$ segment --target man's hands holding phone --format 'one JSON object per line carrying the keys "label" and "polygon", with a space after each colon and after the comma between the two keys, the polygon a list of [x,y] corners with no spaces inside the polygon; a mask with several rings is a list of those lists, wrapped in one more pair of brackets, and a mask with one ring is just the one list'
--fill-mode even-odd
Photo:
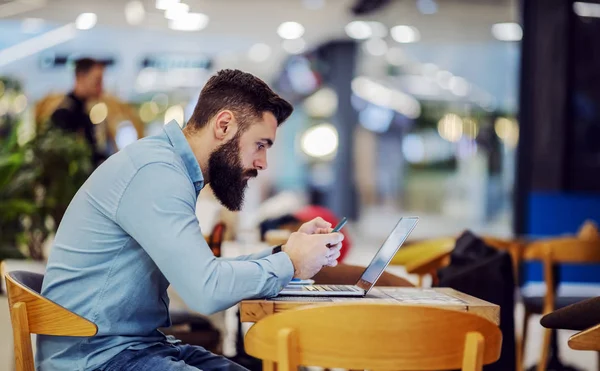
{"label": "man's hands holding phone", "polygon": [[[311,278],[325,266],[336,266],[340,253],[341,243],[344,237],[341,233],[313,234],[310,235],[302,232],[293,232],[286,243],[281,250],[288,254],[294,267],[294,278],[307,279]],[[330,245],[333,247],[326,247]]]}
{"label": "man's hands holding phone", "polygon": [[341,244],[345,236],[338,232],[332,233],[331,224],[325,221],[321,218],[316,218],[300,226],[299,231],[291,234],[286,244],[282,246],[282,250],[289,255],[294,267],[294,278],[307,279],[311,278],[325,266],[335,267],[340,254]]}

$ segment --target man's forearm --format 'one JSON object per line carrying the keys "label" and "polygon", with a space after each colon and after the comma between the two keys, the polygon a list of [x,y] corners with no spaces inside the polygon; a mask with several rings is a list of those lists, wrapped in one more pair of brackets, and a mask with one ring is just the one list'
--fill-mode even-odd
{"label": "man's forearm", "polygon": [[262,259],[243,261],[216,259],[207,268],[205,272],[201,272],[196,282],[202,283],[194,287],[189,287],[189,277],[173,277],[177,282],[172,282],[175,288],[179,285],[182,289],[189,288],[190,292],[179,292],[183,299],[191,302],[186,302],[191,308],[205,314],[209,314],[226,309],[246,299],[274,296],[290,282],[294,273],[294,266],[286,253],[279,253]]}
{"label": "man's forearm", "polygon": [[260,259],[265,258],[275,253],[274,248],[275,247],[270,247],[268,248],[263,250],[259,252],[247,255],[243,255],[235,257],[221,257],[220,259],[232,261],[243,261],[256,260]]}

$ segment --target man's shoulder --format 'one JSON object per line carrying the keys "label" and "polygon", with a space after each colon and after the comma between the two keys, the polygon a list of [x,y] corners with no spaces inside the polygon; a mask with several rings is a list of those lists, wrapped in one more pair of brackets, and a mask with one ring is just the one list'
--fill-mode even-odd
{"label": "man's shoulder", "polygon": [[74,112],[74,111],[76,107],[76,103],[70,95],[65,95],[61,101],[55,109],[53,114],[69,113]]}
{"label": "man's shoulder", "polygon": [[133,143],[122,150],[122,155],[127,156],[134,166],[138,170],[144,167],[153,165],[164,164],[172,165],[178,168],[181,167],[181,160],[171,145],[158,136],[144,138]]}

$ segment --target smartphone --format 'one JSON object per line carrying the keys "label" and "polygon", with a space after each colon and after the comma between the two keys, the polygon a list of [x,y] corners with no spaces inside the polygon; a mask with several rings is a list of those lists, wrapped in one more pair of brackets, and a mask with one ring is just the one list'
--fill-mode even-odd
{"label": "smartphone", "polygon": [[343,217],[341,221],[335,226],[332,232],[338,232],[343,228],[347,221],[347,217]]}
{"label": "smartphone", "polygon": [[[338,232],[343,228],[347,221],[347,217],[343,217],[341,221],[336,225],[332,231],[332,233],[337,232]],[[332,246],[328,244],[327,247],[331,247]]]}

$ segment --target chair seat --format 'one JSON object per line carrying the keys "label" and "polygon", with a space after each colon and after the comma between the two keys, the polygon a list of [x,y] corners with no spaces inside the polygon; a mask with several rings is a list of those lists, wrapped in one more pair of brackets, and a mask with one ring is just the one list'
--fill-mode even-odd
{"label": "chair seat", "polygon": [[[544,306],[544,297],[523,297],[523,302],[526,309],[530,312],[536,314],[542,314]],[[555,309],[560,309],[590,298],[588,297],[567,297],[563,296],[561,297],[556,297],[555,304]]]}
{"label": "chair seat", "polygon": [[[554,310],[560,309],[572,304],[580,302],[584,300],[600,296],[600,285],[583,283],[566,282],[559,285],[556,291],[556,297]],[[520,293],[527,310],[532,313],[539,314],[543,314],[543,305],[546,288],[544,282],[529,282],[520,288]]]}
{"label": "chair seat", "polygon": [[571,330],[582,331],[586,329],[600,324],[600,297],[599,297],[589,299],[564,307],[546,315],[540,321],[541,325],[547,328],[562,329],[567,329]]}

